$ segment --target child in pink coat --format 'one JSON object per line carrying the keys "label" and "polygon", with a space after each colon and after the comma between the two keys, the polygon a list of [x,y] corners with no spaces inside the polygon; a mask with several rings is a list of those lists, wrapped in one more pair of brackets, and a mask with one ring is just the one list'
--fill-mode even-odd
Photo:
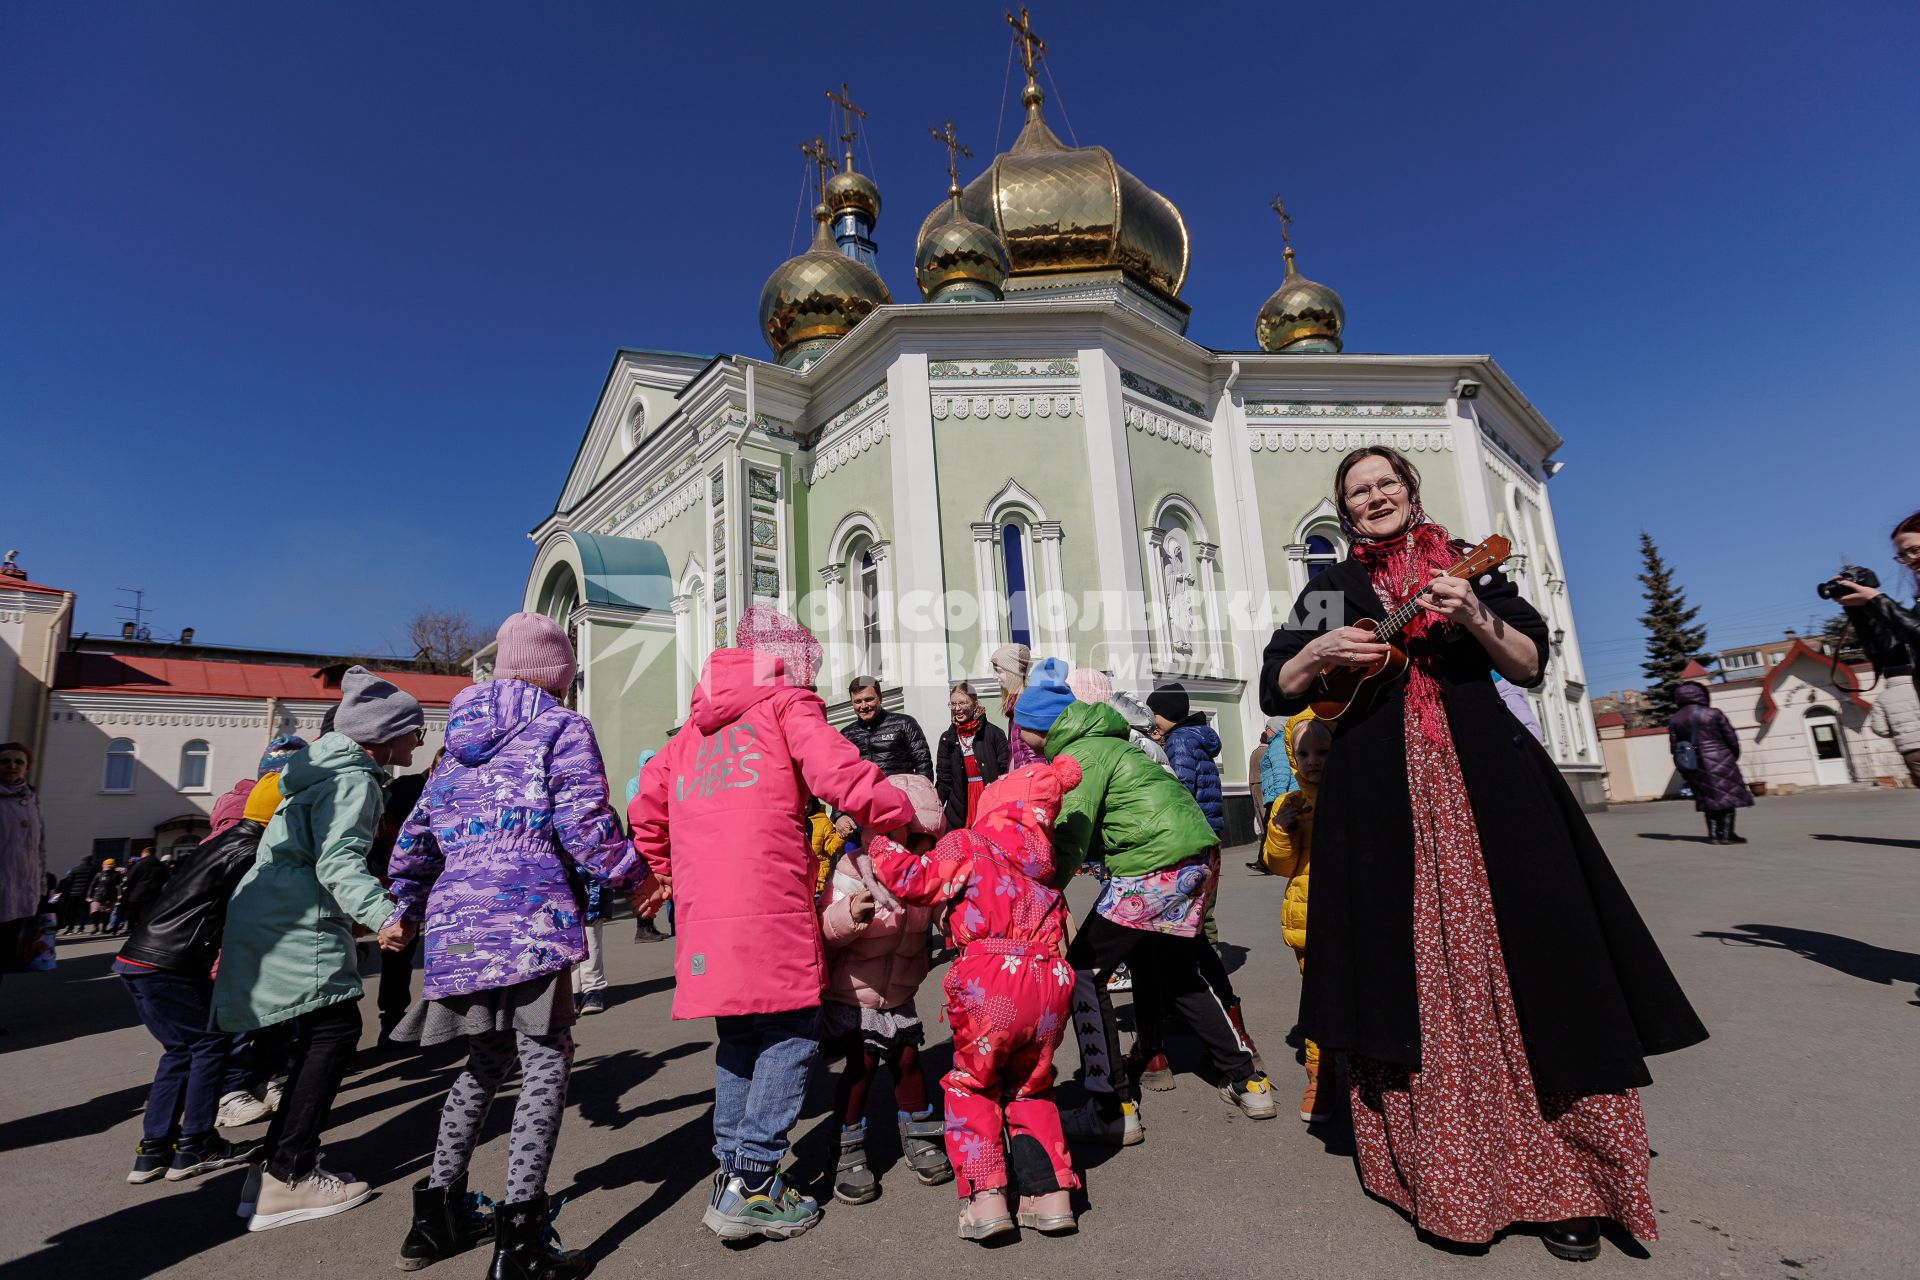
{"label": "child in pink coat", "polygon": [[[847,1058],[835,1097],[842,1128],[833,1196],[846,1204],[864,1204],[878,1198],[881,1189],[865,1155],[867,1096],[878,1067],[884,1062],[891,1070],[903,1155],[909,1168],[924,1186],[943,1185],[954,1177],[943,1147],[943,1124],[935,1115],[918,1055],[926,1033],[913,998],[930,970],[928,935],[933,913],[928,907],[901,902],[879,883],[867,852],[854,850],[840,856],[822,898],[821,926],[830,959],[824,1007],[824,1043]],[[931,782],[916,773],[888,777],[913,803],[915,816],[907,846],[915,852],[929,851],[945,829],[944,807]]]}
{"label": "child in pink coat", "polygon": [[815,868],[804,810],[815,795],[866,824],[890,831],[908,824],[913,806],[825,720],[823,702],[810,688],[820,649],[805,628],[764,606],[755,606],[740,623],[739,647],[713,651],[692,697],[688,721],[643,769],[628,813],[634,844],[676,903],[674,1019],[716,1018],[715,1157],[720,1164],[703,1222],[723,1239],[788,1238],[809,1229],[820,1217],[816,1202],[788,1188],[779,1170],[818,1050],[826,965],[814,895]]}
{"label": "child in pink coat", "polygon": [[933,907],[953,943],[962,949],[944,982],[954,1046],[954,1067],[942,1081],[947,1102],[946,1144],[965,1206],[958,1224],[962,1238],[986,1241],[1018,1230],[1008,1204],[1008,1151],[1020,1191],[1018,1224],[1050,1235],[1076,1231],[1069,1191],[1078,1186],[1053,1095],[1053,1055],[1067,1027],[1074,974],[1063,958],[1065,919],[1063,897],[1048,886],[1054,873],[1050,835],[1062,798],[1080,779],[1078,762],[1064,756],[1047,763],[1018,767],[983,792],[974,827],[949,833],[928,853],[917,853],[884,836],[871,841],[875,877],[904,903]]}

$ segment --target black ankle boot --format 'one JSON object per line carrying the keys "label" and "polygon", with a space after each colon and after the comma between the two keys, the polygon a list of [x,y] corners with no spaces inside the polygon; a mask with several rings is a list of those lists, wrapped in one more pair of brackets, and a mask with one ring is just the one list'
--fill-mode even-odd
{"label": "black ankle boot", "polygon": [[495,1249],[487,1275],[488,1280],[579,1280],[593,1270],[593,1263],[581,1254],[562,1250],[557,1235],[551,1229],[548,1197],[543,1194],[525,1201],[499,1206],[496,1211]]}
{"label": "black ankle boot", "polygon": [[1586,1261],[1596,1259],[1601,1252],[1599,1226],[1597,1219],[1588,1217],[1563,1220],[1546,1224],[1542,1228],[1542,1240],[1548,1251],[1558,1258],[1570,1261]]}
{"label": "black ankle boot", "polygon": [[1744,844],[1748,842],[1746,838],[1736,834],[1734,829],[1735,821],[1735,811],[1729,810],[1722,817],[1722,825],[1721,832],[1724,844]]}
{"label": "black ankle boot", "polygon": [[463,1174],[446,1187],[430,1187],[424,1178],[412,1187],[413,1207],[412,1225],[401,1247],[397,1265],[400,1270],[415,1271],[469,1250],[494,1235],[494,1221],[486,1198],[467,1194],[467,1175]]}

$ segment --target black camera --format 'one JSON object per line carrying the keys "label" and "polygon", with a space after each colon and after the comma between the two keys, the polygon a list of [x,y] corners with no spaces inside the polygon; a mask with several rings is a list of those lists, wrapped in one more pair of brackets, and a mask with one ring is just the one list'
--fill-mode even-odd
{"label": "black camera", "polygon": [[1862,566],[1845,565],[1833,579],[1820,582],[1815,590],[1822,599],[1835,600],[1843,591],[1837,584],[1842,581],[1854,583],[1865,587],[1876,588],[1880,586],[1879,580],[1872,570]]}

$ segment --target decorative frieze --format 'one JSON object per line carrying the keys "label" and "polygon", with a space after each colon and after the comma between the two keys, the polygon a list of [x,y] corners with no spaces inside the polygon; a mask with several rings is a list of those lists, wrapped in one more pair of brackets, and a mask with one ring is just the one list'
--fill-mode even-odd
{"label": "decorative frieze", "polygon": [[1397,430],[1363,429],[1329,430],[1259,428],[1248,430],[1251,451],[1294,452],[1341,452],[1371,445],[1385,445],[1407,452],[1438,452],[1454,450],[1454,439],[1451,430]]}
{"label": "decorative frieze", "polygon": [[[718,431],[743,427],[748,420],[743,409],[729,405],[708,418],[699,429],[698,440],[705,441]],[[769,435],[789,439],[795,436],[795,423],[763,413],[754,416],[754,425]]]}
{"label": "decorative frieze", "polygon": [[838,412],[823,425],[818,434],[818,439],[824,439],[838,429],[845,426],[862,413],[885,399],[887,394],[887,384],[883,380],[870,388],[853,402]]}
{"label": "decorative frieze", "polygon": [[1015,378],[1078,378],[1078,362],[1073,358],[1036,359],[997,358],[978,360],[946,360],[930,362],[927,370],[931,381]]}
{"label": "decorative frieze", "polygon": [[631,527],[631,533],[642,538],[650,537],[672,520],[687,511],[698,501],[701,491],[700,478],[695,477],[670,495],[642,511],[639,518]]}
{"label": "decorative frieze", "polygon": [[827,448],[817,453],[805,477],[806,483],[812,484],[822,477],[833,473],[890,436],[891,430],[888,414],[882,413],[865,426],[846,434]]}
{"label": "decorative frieze", "polygon": [[1171,419],[1135,403],[1127,403],[1124,407],[1124,419],[1128,426],[1147,435],[1156,437],[1209,456],[1213,453],[1213,436],[1210,430]]}
{"label": "decorative frieze", "polygon": [[1537,484],[1538,478],[1533,465],[1524,458],[1522,454],[1483,422],[1478,425],[1482,436],[1491,443],[1517,468],[1528,483]]}
{"label": "decorative frieze", "polygon": [[1120,375],[1123,386],[1145,396],[1195,417],[1205,417],[1204,406],[1199,402],[1121,367]]}
{"label": "decorative frieze", "polygon": [[1003,394],[999,395],[936,395],[931,398],[932,415],[937,420],[964,419],[1068,417],[1080,411],[1080,396],[1068,394],[1052,395]]}
{"label": "decorative frieze", "polygon": [[1363,403],[1348,402],[1248,402],[1245,407],[1246,417],[1251,418],[1348,419],[1425,419],[1444,420],[1447,416],[1446,405],[1439,403],[1384,402]]}

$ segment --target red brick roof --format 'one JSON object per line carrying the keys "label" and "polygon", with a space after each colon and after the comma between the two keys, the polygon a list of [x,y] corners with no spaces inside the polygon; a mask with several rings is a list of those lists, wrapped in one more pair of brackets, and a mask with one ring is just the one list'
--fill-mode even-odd
{"label": "red brick roof", "polygon": [[[150,695],[231,697],[259,700],[270,698],[336,702],[340,696],[338,685],[326,683],[325,670],[302,666],[89,653],[64,653],[60,658],[54,686],[61,691]],[[378,666],[369,667],[427,706],[445,706],[472,681],[466,677],[381,670]]]}
{"label": "red brick roof", "polygon": [[30,582],[23,578],[18,578],[8,575],[0,575],[0,590],[16,590],[37,593],[64,595],[69,593],[62,589]]}
{"label": "red brick roof", "polygon": [[1624,715],[1618,712],[1604,712],[1596,715],[1594,721],[1597,728],[1613,727],[1626,724]]}
{"label": "red brick roof", "polygon": [[1680,674],[1679,678],[1684,680],[1699,679],[1707,679],[1712,674],[1696,660],[1690,660]]}

